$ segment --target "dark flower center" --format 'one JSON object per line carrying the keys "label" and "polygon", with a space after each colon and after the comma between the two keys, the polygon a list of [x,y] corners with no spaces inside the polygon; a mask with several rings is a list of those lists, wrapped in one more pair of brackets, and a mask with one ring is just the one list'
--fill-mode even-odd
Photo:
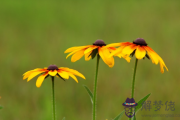
{"label": "dark flower center", "polygon": [[58,67],[55,65],[51,65],[46,69],[49,70],[58,70]]}
{"label": "dark flower center", "polygon": [[134,43],[134,44],[143,46],[147,46],[147,44],[143,38],[138,38],[132,42]]}
{"label": "dark flower center", "polygon": [[93,44],[93,45],[100,46],[106,46],[105,42],[102,40],[96,40]]}

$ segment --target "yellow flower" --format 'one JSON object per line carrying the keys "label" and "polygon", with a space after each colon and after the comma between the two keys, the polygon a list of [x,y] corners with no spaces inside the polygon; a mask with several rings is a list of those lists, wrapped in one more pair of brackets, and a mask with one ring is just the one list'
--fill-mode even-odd
{"label": "yellow flower", "polygon": [[58,68],[56,65],[51,65],[47,68],[43,68],[45,69],[38,68],[33,70],[27,71],[27,72],[23,74],[23,79],[24,81],[27,77],[27,81],[29,81],[36,76],[41,73],[44,73],[40,76],[39,76],[36,82],[36,86],[39,87],[40,87],[45,78],[47,78],[49,75],[53,77],[56,76],[57,76],[63,79],[69,79],[69,75],[71,77],[78,83],[78,81],[76,77],[77,76],[81,77],[81,78],[85,79],[85,78],[82,74],[75,70],[63,67]]}
{"label": "yellow flower", "polygon": [[153,49],[148,46],[147,45],[147,44],[143,38],[137,38],[133,43],[129,42],[115,43],[107,45],[110,47],[115,46],[121,46],[115,50],[110,56],[110,57],[114,55],[122,54],[131,55],[133,56],[135,53],[135,57],[138,59],[141,59],[147,57],[147,58],[152,60],[152,63],[157,64],[159,63],[160,65],[161,72],[164,73],[164,66],[168,72],[168,69],[165,64],[163,60]]}
{"label": "yellow flower", "polygon": [[[91,59],[91,58],[93,59],[98,53],[102,59],[109,67],[113,67],[114,65],[114,60],[113,56],[109,57],[111,52],[117,49],[113,47],[107,47],[103,40],[96,40],[94,44],[93,42],[93,45],[80,46],[68,48],[64,53],[69,53],[66,58],[66,59],[70,56],[72,55],[71,60],[71,62],[75,62],[84,56],[85,56],[85,60],[87,61]],[[127,61],[131,60],[127,57],[122,55],[117,56],[120,57],[122,57],[126,59]]]}

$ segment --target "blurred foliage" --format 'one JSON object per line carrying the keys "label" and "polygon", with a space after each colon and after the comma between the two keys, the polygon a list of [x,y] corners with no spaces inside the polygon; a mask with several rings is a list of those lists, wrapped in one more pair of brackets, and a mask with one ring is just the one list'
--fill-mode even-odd
{"label": "blurred foliage", "polygon": [[[145,119],[140,115],[147,114],[175,114],[179,113],[180,106],[179,101],[179,77],[180,69],[178,69],[180,57],[178,55],[179,50],[180,28],[180,1],[174,0],[169,1],[159,0],[144,1],[140,0],[135,1],[131,0],[116,0],[112,1],[108,0],[89,0],[85,1],[79,0],[64,0],[58,1],[54,0],[34,1],[36,0],[26,1],[21,0],[17,1],[5,0],[7,1],[1,1],[0,8],[0,65],[2,69],[0,69],[0,97],[1,95],[0,104],[4,106],[0,113],[0,120],[50,120],[52,116],[50,77],[46,79],[40,88],[36,88],[35,83],[37,77],[28,82],[22,80],[22,74],[31,69],[47,67],[51,64],[55,64],[60,67],[68,67],[77,70],[85,75],[86,80],[79,78],[78,84],[73,80],[64,81],[60,79],[55,79],[55,86],[57,118],[61,119],[65,116],[67,120],[90,120],[92,116],[91,102],[87,93],[82,84],[86,85],[93,91],[93,86],[95,71],[95,60],[91,60],[87,62],[83,59],[81,59],[75,63],[71,63],[69,57],[66,61],[64,51],[70,47],[92,44],[96,39],[103,39],[108,44],[118,42],[132,41],[139,37],[144,38],[150,47],[156,51],[163,59],[170,70],[161,75],[159,65],[152,64],[150,60],[147,59],[139,61],[137,69],[135,92],[135,100],[138,101],[148,93],[152,93],[148,100],[154,101],[159,100],[164,102],[169,101],[175,102],[176,111],[165,111],[165,106],[159,111],[147,111],[143,110],[138,112],[136,118],[139,120]],[[99,75],[98,77],[97,120],[112,119],[124,109],[122,105],[126,98],[131,96],[131,85],[134,62],[134,57],[129,64],[124,59],[115,58],[115,66],[111,69],[100,59]],[[154,117],[153,120],[165,120],[170,118],[158,117]],[[175,120],[180,119],[176,117],[170,119]],[[121,119],[128,119],[125,115]],[[153,118],[146,118],[146,120],[150,120]]]}

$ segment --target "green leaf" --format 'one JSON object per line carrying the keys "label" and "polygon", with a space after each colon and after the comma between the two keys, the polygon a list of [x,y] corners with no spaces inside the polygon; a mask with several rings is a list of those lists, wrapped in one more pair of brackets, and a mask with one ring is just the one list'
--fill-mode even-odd
{"label": "green leaf", "polygon": [[0,106],[0,110],[1,109],[4,107]]}
{"label": "green leaf", "polygon": [[[144,101],[146,101],[151,94],[151,93],[147,95],[139,101],[138,100],[138,105],[136,107],[135,113],[141,108]],[[124,110],[115,118],[113,119],[116,120],[120,120],[120,119],[124,113],[125,111]],[[136,120],[135,114],[131,119],[132,120]]]}
{"label": "green leaf", "polygon": [[[136,114],[138,110],[142,107],[143,103],[143,102],[147,100],[151,93],[147,95],[139,101],[138,100],[138,105],[136,107],[135,113]],[[130,119],[132,120],[136,120],[136,119],[135,115]]]}
{"label": "green leaf", "polygon": [[139,101],[138,100],[138,105],[136,107],[135,113],[141,108],[144,101],[146,101],[151,94],[151,93],[147,95]]}
{"label": "green leaf", "polygon": [[64,118],[61,120],[65,120],[65,116]]}
{"label": "green leaf", "polygon": [[124,109],[117,117],[112,120],[120,120],[120,119],[124,113],[125,111]]}
{"label": "green leaf", "polygon": [[93,105],[93,95],[89,88],[87,86],[83,85],[87,91],[90,97],[90,98]]}

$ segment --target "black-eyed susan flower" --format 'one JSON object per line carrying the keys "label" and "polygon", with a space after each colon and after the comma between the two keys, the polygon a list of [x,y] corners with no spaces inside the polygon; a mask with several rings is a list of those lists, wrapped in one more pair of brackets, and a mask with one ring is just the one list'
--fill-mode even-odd
{"label": "black-eyed susan flower", "polygon": [[59,68],[55,65],[51,65],[47,68],[42,68],[44,69],[39,68],[32,70],[28,71],[22,75],[25,77],[23,77],[24,81],[26,78],[28,82],[29,81],[36,76],[40,74],[41,74],[43,75],[39,76],[36,82],[36,86],[39,87],[40,87],[45,78],[47,78],[49,76],[53,76],[51,77],[57,76],[63,79],[69,79],[69,77],[72,77],[78,84],[78,81],[76,77],[77,76],[81,77],[81,78],[85,79],[85,78],[82,74],[77,71],[73,69],[70,69],[65,67],[61,67]]}
{"label": "black-eyed susan flower", "polygon": [[[91,59],[91,58],[93,59],[98,53],[102,59],[109,67],[113,67],[114,65],[114,60],[113,56],[109,57],[111,52],[117,49],[113,47],[107,47],[104,41],[102,40],[96,40],[93,44],[93,45],[80,46],[68,48],[65,52],[65,53],[69,53],[66,58],[66,59],[70,56],[72,55],[71,60],[71,62],[75,62],[84,56],[85,56],[85,60],[87,61]],[[121,58],[122,57],[126,59],[127,61],[131,61],[130,60],[127,56],[123,56],[122,54],[118,54],[120,55],[116,55]]]}
{"label": "black-eyed susan flower", "polygon": [[132,55],[132,57],[135,53],[135,57],[138,59],[141,59],[147,57],[149,60],[149,57],[152,61],[152,63],[157,64],[159,63],[160,65],[161,72],[164,73],[164,66],[168,72],[168,69],[165,64],[163,60],[153,49],[148,46],[147,45],[147,44],[143,38],[137,38],[137,39],[132,42],[134,43],[128,42],[117,43],[109,44],[109,47],[120,46],[119,48],[118,48],[114,51],[112,53],[110,56],[110,57],[114,55],[122,54],[129,55],[127,56]]}
{"label": "black-eyed susan flower", "polygon": [[[65,53],[69,53],[66,58],[66,59],[70,56],[72,55],[71,60],[71,62],[75,62],[84,56],[86,61],[90,60],[91,58],[93,59],[97,54],[97,57],[96,72],[94,86],[94,90],[93,99],[91,93],[90,95],[93,100],[92,99],[93,109],[93,120],[95,120],[96,114],[95,110],[96,108],[96,100],[97,84],[98,69],[99,65],[99,59],[102,58],[102,59],[109,67],[113,67],[114,65],[114,60],[113,56],[109,57],[111,52],[112,52],[117,49],[113,47],[107,47],[104,41],[102,40],[96,40],[93,44],[93,45],[80,46],[68,48],[65,52]],[[121,58],[122,57],[126,59],[127,61],[131,61],[130,60],[128,57],[121,54],[117,55],[117,56]],[[86,89],[88,89],[88,93],[89,93],[90,89],[86,87]]]}
{"label": "black-eyed susan flower", "polygon": [[51,76],[52,80],[52,99],[53,115],[52,113],[53,117],[53,120],[57,119],[56,118],[55,111],[55,102],[54,85],[54,77],[57,76],[63,79],[63,80],[65,79],[69,79],[69,76],[73,78],[77,83],[78,81],[76,77],[77,76],[81,77],[81,78],[85,79],[85,78],[82,74],[77,71],[76,70],[63,67],[58,68],[56,65],[51,65],[47,68],[38,68],[33,70],[27,71],[27,72],[23,74],[23,79],[25,80],[26,78],[28,82],[29,81],[36,76],[40,74],[43,74],[39,76],[36,82],[36,86],[39,87],[40,87],[45,78],[48,78],[46,77]]}

